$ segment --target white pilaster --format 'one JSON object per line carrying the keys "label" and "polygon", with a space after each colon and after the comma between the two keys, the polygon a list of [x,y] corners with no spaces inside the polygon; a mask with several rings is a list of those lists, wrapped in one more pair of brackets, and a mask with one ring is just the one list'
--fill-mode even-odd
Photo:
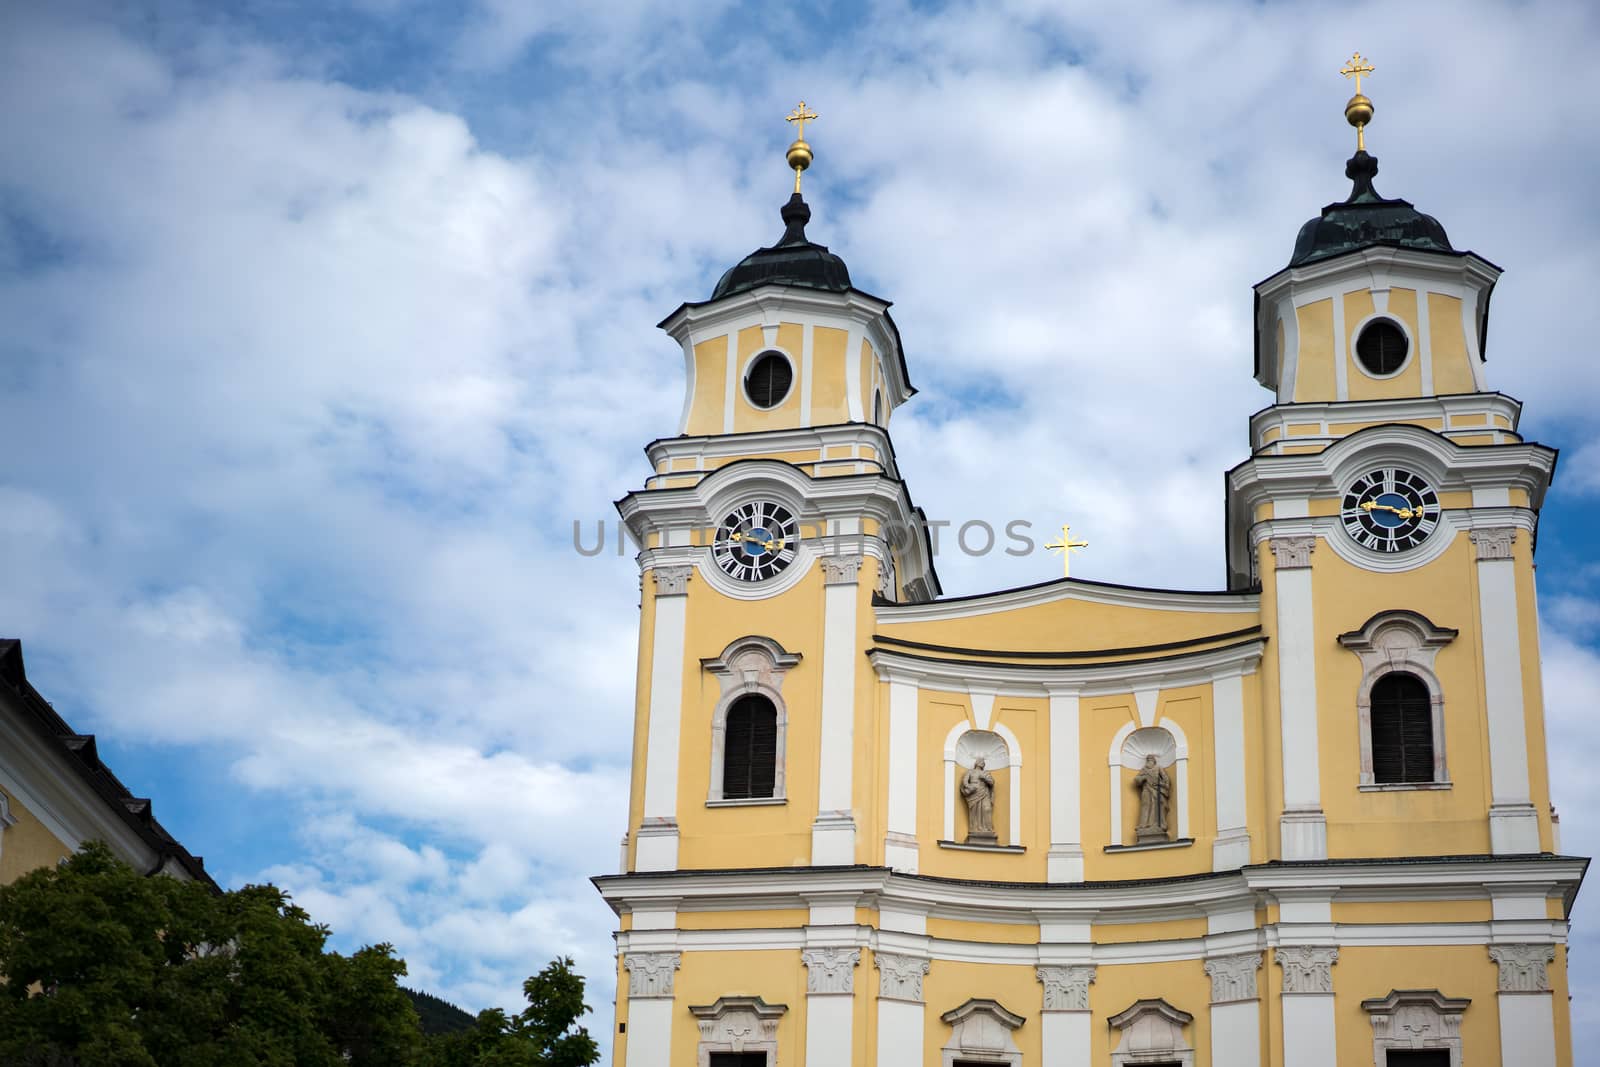
{"label": "white pilaster", "polygon": [[1047,880],[1053,882],[1081,882],[1084,878],[1084,856],[1082,846],[1081,811],[1080,707],[1077,691],[1050,691],[1050,844],[1047,856]]}
{"label": "white pilaster", "polygon": [[1516,535],[1515,527],[1474,529],[1469,533],[1476,549],[1485,696],[1488,724],[1492,795],[1490,814],[1491,850],[1497,854],[1535,853],[1540,851],[1537,814],[1530,798],[1526,720],[1524,710],[1522,665],[1512,544]]}
{"label": "white pilaster", "polygon": [[921,1061],[924,1033],[923,979],[930,967],[929,961],[921,958],[881,952],[875,954],[875,966],[879,969],[878,1027],[877,1064],[917,1063]]}
{"label": "white pilaster", "polygon": [[859,572],[863,556],[855,555],[825,555],[821,559],[824,575],[824,633],[818,810],[812,833],[812,864],[817,865],[842,865],[856,862],[852,790],[854,706],[856,659],[856,621]]}
{"label": "white pilaster", "polygon": [[1239,673],[1213,679],[1213,704],[1216,811],[1217,838],[1213,846],[1213,871],[1237,869],[1249,863],[1251,844],[1247,826],[1246,769],[1244,727],[1243,678]]}
{"label": "white pilaster", "polygon": [[679,745],[686,625],[687,588],[692,568],[685,565],[658,566],[649,571],[655,583],[655,612],[645,776],[643,822],[637,834],[635,869],[639,871],[672,870],[677,868],[678,832],[676,813],[679,761]]}
{"label": "white pilaster", "polygon": [[853,1061],[853,978],[860,956],[860,948],[840,947],[808,948],[801,953],[807,969],[807,1014],[805,1055],[807,1063],[847,1066]]}
{"label": "white pilaster", "polygon": [[1548,979],[1548,964],[1554,960],[1554,946],[1549,944],[1507,944],[1490,946],[1489,955],[1499,969],[1498,1000],[1503,1064],[1515,1064],[1519,1067],[1555,1067],[1556,1057],[1553,996]]}
{"label": "white pilaster", "polygon": [[628,1028],[625,1067],[670,1067],[671,1039],[674,999],[674,976],[680,964],[679,952],[641,952],[624,955],[624,966],[628,973]]}
{"label": "white pilaster", "polygon": [[1284,810],[1280,821],[1281,857],[1286,860],[1315,860],[1327,858],[1326,823],[1320,804],[1320,777],[1318,749],[1315,655],[1310,559],[1316,541],[1314,536],[1273,538],[1270,543],[1275,559],[1275,589],[1277,604],[1279,694],[1284,796]]}
{"label": "white pilaster", "polygon": [[1338,1067],[1337,1046],[1331,968],[1338,958],[1338,948],[1331,946],[1279,946],[1275,952],[1277,963],[1282,967],[1283,1067]]}
{"label": "white pilaster", "polygon": [[1095,981],[1096,968],[1092,965],[1078,964],[1074,965],[1039,965],[1036,973],[1044,987],[1043,1008],[1040,1018],[1041,1030],[1041,1063],[1046,1067],[1072,1067],[1088,1063],[1092,1052],[1091,1013],[1089,1003],[1089,985]]}
{"label": "white pilaster", "polygon": [[1212,957],[1203,965],[1212,982],[1211,1014],[1212,1064],[1234,1067],[1260,1067],[1260,1011],[1257,986],[1257,974],[1262,962],[1261,952]]}
{"label": "white pilaster", "polygon": [[916,819],[917,807],[918,690],[916,682],[890,676],[889,683],[888,799],[885,850],[885,864],[895,869],[915,874],[918,869],[918,852]]}

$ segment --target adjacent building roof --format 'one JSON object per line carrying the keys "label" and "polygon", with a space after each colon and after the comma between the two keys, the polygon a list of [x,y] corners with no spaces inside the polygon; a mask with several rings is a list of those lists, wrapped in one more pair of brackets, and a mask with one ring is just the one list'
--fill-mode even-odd
{"label": "adjacent building roof", "polygon": [[180,867],[191,877],[221,891],[204,867],[203,858],[190,853],[154,817],[150,798],[136,797],[98,757],[95,735],[77,733],[31,685],[26,677],[20,640],[0,638],[0,691],[17,698],[7,703],[19,709],[22,720],[50,747],[55,748],[70,771],[151,849],[160,859],[151,873],[164,869],[169,862]]}
{"label": "adjacent building roof", "polygon": [[1371,246],[1388,246],[1455,254],[1444,229],[1434,217],[1417,211],[1410,202],[1402,199],[1385,199],[1376,193],[1371,181],[1378,171],[1378,160],[1360,149],[1347,163],[1346,174],[1354,183],[1348,199],[1325,206],[1319,217],[1310,220],[1300,229],[1289,265],[1294,267]]}

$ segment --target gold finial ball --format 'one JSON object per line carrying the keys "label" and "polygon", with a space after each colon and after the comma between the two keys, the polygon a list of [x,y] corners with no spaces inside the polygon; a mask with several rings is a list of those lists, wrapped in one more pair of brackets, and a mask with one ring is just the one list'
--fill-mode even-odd
{"label": "gold finial ball", "polygon": [[1371,121],[1374,111],[1373,102],[1365,95],[1357,92],[1348,102],[1345,109],[1345,115],[1349,124],[1358,128],[1363,127]]}
{"label": "gold finial ball", "polygon": [[794,170],[803,171],[809,167],[813,159],[813,153],[809,144],[803,139],[797,139],[788,148],[786,158],[789,166]]}

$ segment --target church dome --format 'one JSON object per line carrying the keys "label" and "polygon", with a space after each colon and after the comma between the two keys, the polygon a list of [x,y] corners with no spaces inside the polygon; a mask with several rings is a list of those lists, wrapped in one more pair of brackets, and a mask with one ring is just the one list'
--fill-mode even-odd
{"label": "church dome", "polygon": [[822,245],[810,242],[803,229],[811,216],[810,208],[796,191],[780,212],[786,228],[781,240],[774,246],[759,248],[723,274],[712,294],[713,301],[770,284],[796,286],[834,292],[845,292],[851,288],[848,270],[843,260]]}
{"label": "church dome", "polygon": [[1318,217],[1310,220],[1300,228],[1289,267],[1299,266],[1368,247],[1385,246],[1446,253],[1454,251],[1441,224],[1432,216],[1419,212],[1407,200],[1382,198],[1373,187],[1372,180],[1378,169],[1378,159],[1359,149],[1347,163],[1346,174],[1355,183],[1347,200],[1327,205]]}

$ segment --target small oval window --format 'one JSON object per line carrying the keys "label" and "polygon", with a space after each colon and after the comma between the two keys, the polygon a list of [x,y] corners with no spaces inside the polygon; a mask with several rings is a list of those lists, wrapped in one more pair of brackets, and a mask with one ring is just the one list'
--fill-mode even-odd
{"label": "small oval window", "polygon": [[791,388],[793,380],[793,369],[787,357],[777,351],[768,351],[760,354],[752,361],[745,382],[746,393],[751,403],[760,408],[766,409],[776,407],[785,399]]}
{"label": "small oval window", "polygon": [[1356,342],[1357,359],[1368,373],[1380,376],[1392,374],[1399,370],[1405,362],[1409,349],[1408,341],[1403,331],[1392,320],[1380,319],[1372,322],[1363,329]]}

